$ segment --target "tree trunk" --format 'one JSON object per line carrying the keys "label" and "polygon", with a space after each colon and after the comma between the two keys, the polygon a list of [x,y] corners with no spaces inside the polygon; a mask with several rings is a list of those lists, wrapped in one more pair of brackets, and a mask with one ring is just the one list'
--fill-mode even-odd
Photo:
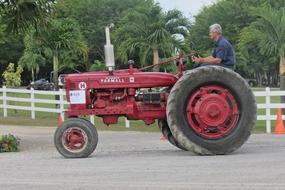
{"label": "tree trunk", "polygon": [[153,64],[158,64],[160,61],[159,54],[157,49],[153,49]]}
{"label": "tree trunk", "polygon": [[58,56],[58,52],[56,52],[58,51],[54,52],[53,59],[53,81],[55,90],[58,90],[58,75],[59,65]]}
{"label": "tree trunk", "polygon": [[272,87],[271,83],[270,72],[269,70],[267,73],[266,71],[266,75],[267,83],[269,87]]}
{"label": "tree trunk", "polygon": [[[58,52],[56,52],[58,51],[54,52],[53,59],[53,76],[54,90],[58,91],[59,90],[58,83],[58,73],[59,67]],[[58,96],[60,95],[56,95],[55,98],[55,100],[59,100],[60,97]],[[58,108],[61,106],[58,104],[56,104],[55,107]]]}
{"label": "tree trunk", "polygon": [[280,63],[279,67],[280,81],[280,90],[285,90],[285,55],[281,55],[283,56],[280,56]]}
{"label": "tree trunk", "polygon": [[[280,76],[280,89],[281,91],[285,91],[285,56],[284,54],[280,56],[279,72]],[[285,103],[285,97],[283,96],[281,96],[281,103]],[[282,110],[282,115],[284,115],[285,111],[284,107]]]}
{"label": "tree trunk", "polygon": [[[159,53],[157,49],[153,49],[153,65],[158,64],[160,62]],[[159,66],[154,66],[153,69],[153,71],[159,71]]]}
{"label": "tree trunk", "polygon": [[32,82],[36,81],[35,80],[35,76],[33,67],[31,71],[32,73]]}
{"label": "tree trunk", "polygon": [[262,78],[259,72],[256,76],[257,76],[257,82],[258,80],[257,84],[259,84],[256,86],[261,87],[262,87]]}

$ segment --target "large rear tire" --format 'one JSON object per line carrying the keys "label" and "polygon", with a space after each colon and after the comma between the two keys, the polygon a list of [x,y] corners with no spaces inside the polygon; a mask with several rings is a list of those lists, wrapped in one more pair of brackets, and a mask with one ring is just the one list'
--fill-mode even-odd
{"label": "large rear tire", "polygon": [[228,69],[217,66],[208,66],[192,70],[184,74],[173,87],[169,96],[167,104],[167,120],[171,131],[175,139],[184,147],[188,150],[201,155],[226,154],[230,153],[234,151],[244,144],[249,137],[256,121],[256,105],[255,98],[247,82],[238,74]]}
{"label": "large rear tire", "polygon": [[187,149],[182,146],[174,137],[171,132],[166,120],[160,120],[162,119],[158,120],[158,124],[161,131],[164,137],[173,145],[178,148],[182,150],[187,151]]}
{"label": "large rear tire", "polygon": [[97,145],[98,141],[98,136],[97,131],[93,124],[90,122],[84,119],[78,118],[71,118],[62,123],[62,125],[57,128],[55,133],[54,136],[54,143],[56,148],[61,155],[67,158],[85,158],[89,156],[95,149]]}

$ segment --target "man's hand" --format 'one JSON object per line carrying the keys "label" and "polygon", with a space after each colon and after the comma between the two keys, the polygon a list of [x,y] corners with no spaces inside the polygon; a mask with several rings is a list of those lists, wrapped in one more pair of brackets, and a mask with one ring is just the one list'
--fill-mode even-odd
{"label": "man's hand", "polygon": [[202,63],[203,62],[203,58],[194,56],[191,57],[191,58],[193,62],[198,63]]}
{"label": "man's hand", "polygon": [[218,58],[208,57],[204,57],[206,58],[192,56],[191,58],[193,62],[198,63],[205,63],[218,64],[222,62],[222,59]]}

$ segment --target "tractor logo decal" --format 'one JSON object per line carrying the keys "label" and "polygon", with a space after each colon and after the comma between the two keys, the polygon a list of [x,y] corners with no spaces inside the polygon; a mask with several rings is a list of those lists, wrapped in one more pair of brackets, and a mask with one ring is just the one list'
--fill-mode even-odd
{"label": "tractor logo decal", "polygon": [[101,79],[101,83],[123,83],[126,81],[124,79],[117,77],[107,77],[103,79]]}
{"label": "tractor logo decal", "polygon": [[134,83],[135,80],[134,77],[130,77],[130,83]]}
{"label": "tractor logo decal", "polygon": [[78,89],[85,90],[87,86],[88,85],[84,82],[80,82],[78,87],[80,88]]}

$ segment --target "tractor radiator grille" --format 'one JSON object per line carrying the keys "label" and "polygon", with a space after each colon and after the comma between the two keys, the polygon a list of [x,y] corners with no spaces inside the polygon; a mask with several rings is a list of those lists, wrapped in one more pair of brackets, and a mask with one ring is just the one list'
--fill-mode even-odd
{"label": "tractor radiator grille", "polygon": [[160,92],[147,92],[149,93],[144,93],[143,96],[143,102],[148,103],[160,103],[161,101],[161,97],[159,96],[161,96]]}

